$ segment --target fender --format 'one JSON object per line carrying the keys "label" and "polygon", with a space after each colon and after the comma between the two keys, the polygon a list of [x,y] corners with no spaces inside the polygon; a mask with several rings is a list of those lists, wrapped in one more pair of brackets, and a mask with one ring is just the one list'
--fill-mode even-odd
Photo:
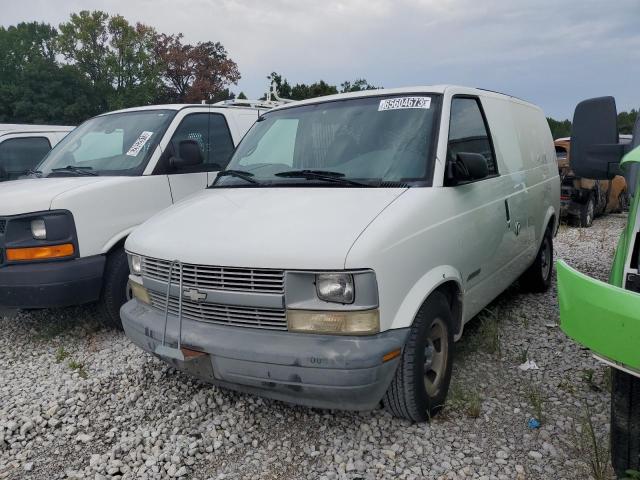
{"label": "fender", "polygon": [[135,225],[117,233],[108,240],[104,245],[101,250],[100,254],[105,254],[109,252],[114,246],[122,240],[126,239],[129,235],[138,225]]}
{"label": "fender", "polygon": [[544,221],[542,225],[541,234],[539,239],[536,239],[536,251],[540,246],[542,242],[542,234],[549,223],[550,219],[555,216],[554,221],[555,223],[553,227],[553,236],[556,237],[559,227],[559,218],[555,211],[555,208],[551,205],[549,205],[545,214]]}
{"label": "fender", "polygon": [[[403,299],[394,317],[390,329],[410,327],[418,311],[430,294],[443,284],[452,281],[456,283],[460,292],[464,293],[462,278],[459,271],[453,267],[448,265],[444,265],[433,268],[418,280]],[[455,320],[460,322],[460,319]]]}

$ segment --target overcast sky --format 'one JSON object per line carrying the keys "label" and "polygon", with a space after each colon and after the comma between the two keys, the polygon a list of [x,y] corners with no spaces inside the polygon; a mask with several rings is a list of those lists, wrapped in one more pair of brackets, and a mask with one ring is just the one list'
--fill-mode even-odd
{"label": "overcast sky", "polygon": [[480,87],[511,94],[540,105],[548,115],[557,118],[571,118],[576,101],[593,96],[615,95],[620,110],[640,107],[640,1],[636,0],[400,0],[99,0],[0,0],[0,24],[6,26],[25,21],[43,21],[57,25],[81,9],[101,9],[111,14],[120,13],[130,21],[147,23],[163,33],[183,32],[187,42],[220,41],[238,65],[242,76],[239,86],[231,86],[236,93],[242,90],[251,98],[258,98],[267,88],[266,77],[272,70],[282,74],[292,83],[322,80],[335,84],[364,76],[371,84],[389,87],[449,83]]}

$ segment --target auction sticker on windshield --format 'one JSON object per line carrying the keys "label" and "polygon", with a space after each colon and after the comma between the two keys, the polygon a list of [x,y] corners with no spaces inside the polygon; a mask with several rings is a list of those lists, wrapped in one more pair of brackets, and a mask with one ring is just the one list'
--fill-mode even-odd
{"label": "auction sticker on windshield", "polygon": [[147,131],[143,131],[127,152],[126,155],[129,156],[137,156],[140,151],[144,146],[151,136],[152,136],[153,132]]}
{"label": "auction sticker on windshield", "polygon": [[397,98],[390,98],[381,100],[377,111],[383,111],[401,109],[430,109],[431,99],[430,97],[399,97]]}

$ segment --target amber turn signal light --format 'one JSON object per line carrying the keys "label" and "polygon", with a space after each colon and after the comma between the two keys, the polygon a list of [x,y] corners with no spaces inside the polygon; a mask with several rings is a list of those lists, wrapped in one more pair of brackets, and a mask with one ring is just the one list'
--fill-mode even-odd
{"label": "amber turn signal light", "polygon": [[39,260],[58,258],[72,256],[74,253],[74,248],[73,244],[66,244],[38,247],[16,248],[8,248],[6,251],[6,257],[8,261],[16,261]]}

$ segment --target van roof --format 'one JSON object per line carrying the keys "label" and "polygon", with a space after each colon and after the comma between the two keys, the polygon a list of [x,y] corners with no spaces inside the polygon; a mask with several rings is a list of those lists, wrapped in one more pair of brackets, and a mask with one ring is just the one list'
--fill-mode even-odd
{"label": "van roof", "polygon": [[329,95],[305,100],[297,101],[292,104],[288,104],[274,108],[273,110],[278,110],[295,106],[312,104],[344,99],[386,95],[402,95],[416,93],[424,93],[443,94],[449,90],[453,90],[457,94],[464,94],[507,99],[536,108],[539,108],[533,104],[509,95],[480,88],[467,87],[454,85],[443,84],[439,85],[415,86],[369,90]]}
{"label": "van roof", "polygon": [[99,116],[127,112],[157,110],[173,110],[177,111],[188,108],[195,108],[210,109],[214,110],[219,109],[250,110],[254,111],[256,110],[265,111],[270,109],[266,106],[252,106],[241,104],[224,104],[226,105],[218,104],[161,104],[159,105],[154,105],[134,107],[118,110],[103,113]]}
{"label": "van roof", "polygon": [[56,132],[58,131],[67,132],[72,130],[76,127],[72,126],[48,125],[18,124],[6,124],[0,123],[0,135],[11,133],[32,132]]}

